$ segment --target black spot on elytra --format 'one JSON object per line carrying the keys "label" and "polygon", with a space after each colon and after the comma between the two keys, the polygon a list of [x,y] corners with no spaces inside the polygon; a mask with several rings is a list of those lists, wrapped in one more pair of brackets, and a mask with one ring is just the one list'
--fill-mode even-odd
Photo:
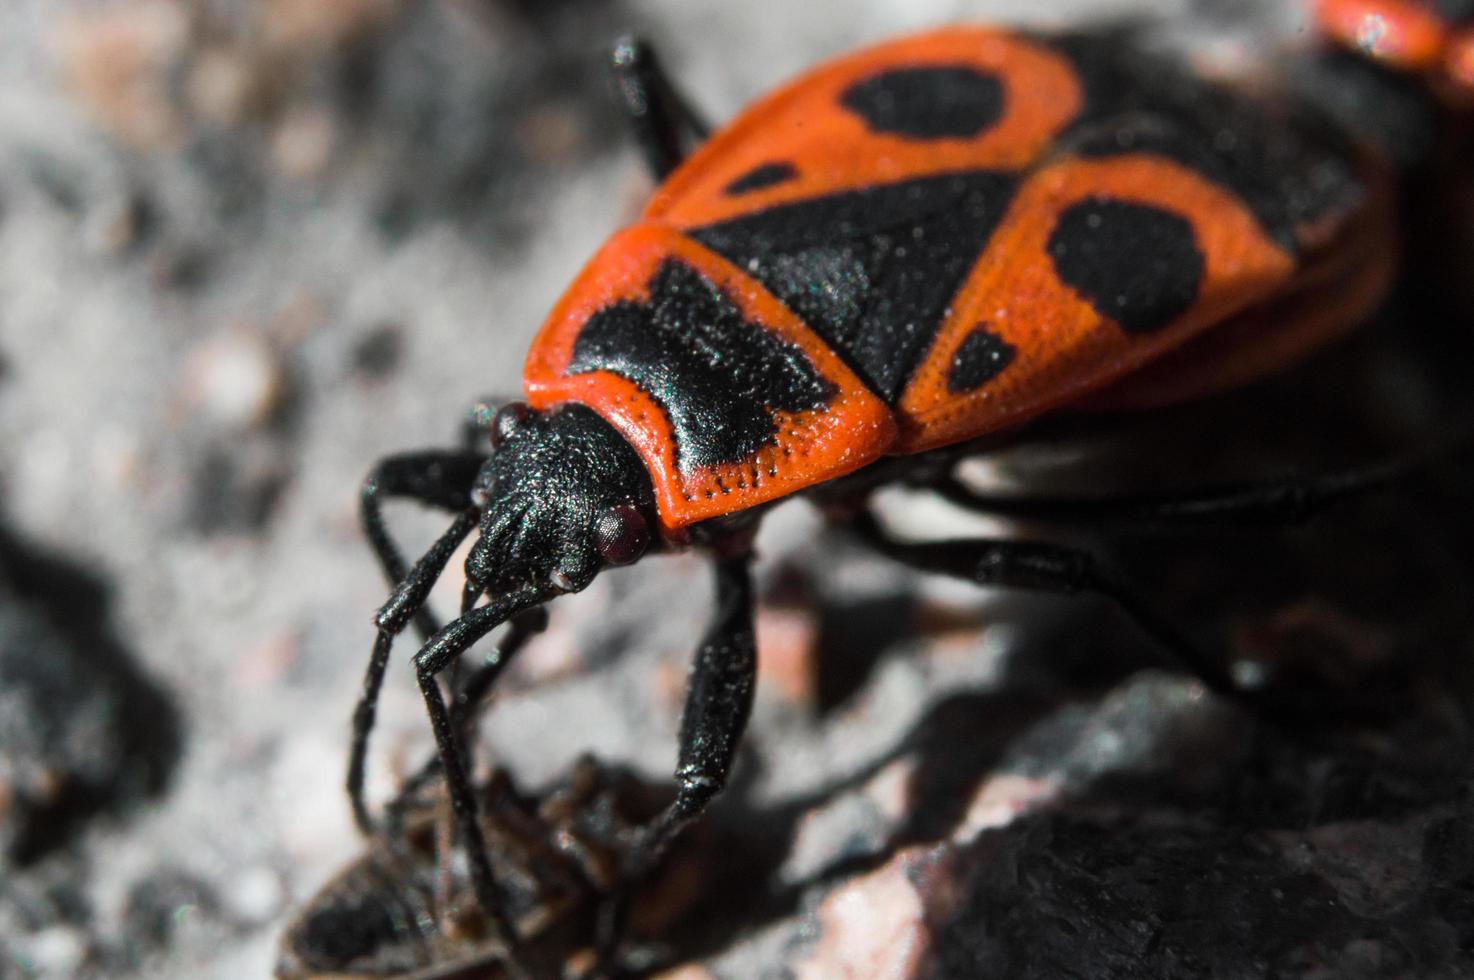
{"label": "black spot on elytra", "polygon": [[692,236],[755,276],[819,334],[874,392],[893,403],[932,342],[947,307],[973,267],[1014,194],[1017,178],[1008,174],[976,171],[948,174],[777,206],[693,231]]}
{"label": "black spot on elytra", "polygon": [[1148,205],[1098,196],[1081,201],[1062,213],[1046,247],[1061,280],[1082,295],[1101,315],[1115,321],[1127,334],[1148,334],[1164,328],[1186,311],[1195,302],[1205,270],[1205,259],[1198,246],[1192,225],[1179,215]]}
{"label": "black spot on elytra", "polygon": [[1302,230],[1357,208],[1366,194],[1357,142],[1325,112],[1305,99],[1265,99],[1207,78],[1172,58],[1144,50],[1129,30],[1038,37],[1073,63],[1086,100],[1081,112],[1057,143],[1057,151],[1095,158],[1144,152],[1165,157],[1191,169],[1242,199],[1271,237],[1293,254],[1300,252]]}
{"label": "black spot on elytra", "polygon": [[798,176],[798,171],[792,164],[785,162],[770,162],[758,166],[735,179],[724,188],[724,193],[730,196],[736,196],[790,181]]}
{"label": "black spot on elytra", "polygon": [[1002,83],[992,75],[964,65],[939,65],[890,70],[856,82],[842,93],[840,101],[843,106],[863,119],[871,131],[913,139],[975,138],[997,123],[1004,113],[1005,95]]}
{"label": "black spot on elytra", "polygon": [[651,395],[667,413],[675,433],[678,465],[683,474],[702,467],[741,461],[775,439],[774,413],[824,409],[836,393],[832,384],[822,377],[802,349],[780,338],[761,325],[746,321],[728,296],[698,272],[677,260],[667,260],[650,280],[648,302],[616,302],[594,314],[578,335],[568,375],[604,369],[627,378]]}
{"label": "black spot on elytra", "polygon": [[976,390],[997,376],[1014,361],[1017,351],[1014,346],[982,326],[977,326],[967,336],[957,351],[949,368],[947,380],[949,390],[955,394],[962,394]]}

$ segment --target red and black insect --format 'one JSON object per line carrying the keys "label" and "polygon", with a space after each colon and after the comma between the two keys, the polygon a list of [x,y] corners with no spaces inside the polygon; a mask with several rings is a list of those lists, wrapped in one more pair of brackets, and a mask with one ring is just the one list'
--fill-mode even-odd
{"label": "red and black insect", "polygon": [[[755,667],[749,541],[764,508],[799,493],[843,496],[857,532],[900,562],[986,585],[1106,596],[1215,690],[1232,691],[1229,679],[1084,550],[1004,538],[919,545],[891,539],[862,506],[873,488],[902,477],[989,512],[1018,512],[1031,504],[972,496],[951,475],[959,457],[1022,439],[1025,423],[1065,413],[1154,408],[1196,399],[1279,370],[1363,321],[1395,274],[1397,170],[1388,133],[1345,126],[1311,99],[1250,95],[1141,50],[1122,32],[1041,35],[958,26],[898,40],[830,62],[774,93],[711,136],[639,42],[619,44],[613,62],[623,104],[659,186],[644,213],[593,258],[549,316],[525,364],[526,401],[475,415],[492,448],[411,453],[382,461],[363,489],[364,524],[396,591],[377,616],[379,633],[355,722],[349,788],[360,825],[372,826],[361,794],[364,753],[393,637],[417,618],[427,638],[413,659],[481,902],[496,917],[499,900],[469,785],[461,723],[518,644],[493,655],[448,710],[436,676],[486,633],[558,596],[583,590],[603,568],[686,547],[710,554],[717,580],[716,616],[697,650],[681,729],[676,800],[642,834],[626,869],[636,878],[723,787],[751,706]],[[1387,475],[1372,473],[1152,500],[1096,501],[1076,512],[1147,511],[1163,519],[1301,516],[1309,508]],[[411,569],[385,533],[379,510],[384,497],[408,497],[456,514],[454,524]],[[461,616],[440,629],[423,610],[427,594],[461,541],[480,531],[467,559]],[[1353,6],[1391,14],[1409,4],[1343,1],[1322,8],[1327,24],[1344,24]],[[1367,91],[1392,80],[1393,70],[1364,61]]]}

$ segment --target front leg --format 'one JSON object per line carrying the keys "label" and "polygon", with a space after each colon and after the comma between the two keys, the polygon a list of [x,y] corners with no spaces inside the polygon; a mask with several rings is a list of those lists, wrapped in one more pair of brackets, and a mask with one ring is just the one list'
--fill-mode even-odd
{"label": "front leg", "polygon": [[[477,513],[471,502],[471,490],[487,456],[471,448],[490,427],[495,414],[485,401],[469,412],[464,428],[462,450],[428,450],[395,455],[380,461],[366,478],[360,491],[360,522],[389,584],[402,593],[406,587],[426,595],[444,568],[454,550],[475,528]],[[367,835],[374,827],[363,794],[364,774],[369,738],[376,720],[376,708],[390,654],[393,634],[379,634],[365,672],[362,691],[353,714],[347,786],[356,825]],[[455,524],[411,570],[387,529],[382,510],[385,499],[403,499],[458,514]],[[439,631],[440,624],[426,606],[420,595],[411,617],[423,641]]]}
{"label": "front leg", "polygon": [[757,667],[752,589],[749,554],[719,560],[715,567],[717,587],[716,615],[694,657],[679,735],[679,753],[675,774],[677,797],[643,833],[632,863],[636,874],[643,873],[656,862],[669,843],[703,812],[725,785],[752,706]]}
{"label": "front leg", "polygon": [[[383,517],[382,508],[384,499],[406,499],[452,513],[462,512],[470,506],[470,490],[488,456],[468,450],[432,450],[399,454],[380,461],[363,483],[360,494],[360,522],[390,587],[399,586],[409,571],[400,549],[389,534]],[[424,639],[438,631],[439,625],[426,609],[416,613],[415,624]]]}
{"label": "front leg", "polygon": [[600,944],[607,964],[621,936],[630,892],[655,865],[673,840],[702,814],[725,785],[750,714],[756,678],[756,651],[749,552],[719,559],[715,563],[717,592],[715,616],[694,657],[680,729],[678,759],[674,775],[677,788],[676,800],[642,829],[626,860],[625,884],[604,910],[600,924]]}

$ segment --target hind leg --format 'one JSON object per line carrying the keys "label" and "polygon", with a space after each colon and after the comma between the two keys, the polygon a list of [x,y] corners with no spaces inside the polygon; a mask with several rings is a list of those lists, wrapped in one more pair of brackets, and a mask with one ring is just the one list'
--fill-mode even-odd
{"label": "hind leg", "polygon": [[1165,525],[1292,525],[1301,523],[1343,501],[1387,488],[1415,476],[1437,462],[1467,448],[1471,433],[1459,433],[1405,456],[1340,472],[1165,492],[1115,494],[1085,497],[978,492],[967,487],[950,473],[928,486],[954,504],[989,515],[1064,524]]}
{"label": "hind leg", "polygon": [[850,526],[878,552],[919,571],[963,579],[981,586],[1012,588],[1063,595],[1092,594],[1108,599],[1158,645],[1162,656],[1173,665],[1198,677],[1211,691],[1240,700],[1245,697],[1228,673],[1088,551],[1073,547],[1033,541],[985,538],[916,543],[901,541],[888,534],[868,511],[855,518]]}

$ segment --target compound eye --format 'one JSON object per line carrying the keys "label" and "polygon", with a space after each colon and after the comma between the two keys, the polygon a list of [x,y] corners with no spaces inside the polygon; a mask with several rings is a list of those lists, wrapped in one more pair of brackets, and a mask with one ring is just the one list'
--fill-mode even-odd
{"label": "compound eye", "polygon": [[650,541],[650,533],[646,520],[637,508],[629,505],[620,505],[605,513],[599,520],[595,529],[596,546],[603,559],[611,565],[626,565],[638,559],[646,550]]}
{"label": "compound eye", "polygon": [[490,438],[493,448],[500,448],[517,428],[525,424],[532,414],[532,410],[523,402],[510,402],[500,408],[493,417],[490,427]]}

